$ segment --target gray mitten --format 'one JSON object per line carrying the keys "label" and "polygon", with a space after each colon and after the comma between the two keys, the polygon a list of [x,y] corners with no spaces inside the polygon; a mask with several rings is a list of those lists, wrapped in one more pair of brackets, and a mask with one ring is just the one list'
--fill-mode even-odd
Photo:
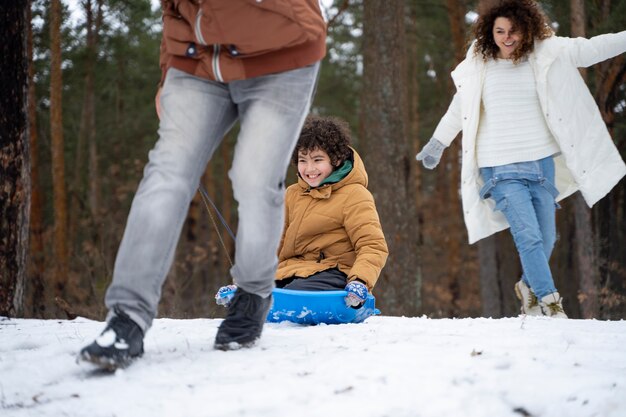
{"label": "gray mitten", "polygon": [[421,161],[426,169],[433,169],[437,166],[440,161],[443,152],[446,147],[441,142],[434,138],[431,138],[429,141],[416,156],[416,160]]}

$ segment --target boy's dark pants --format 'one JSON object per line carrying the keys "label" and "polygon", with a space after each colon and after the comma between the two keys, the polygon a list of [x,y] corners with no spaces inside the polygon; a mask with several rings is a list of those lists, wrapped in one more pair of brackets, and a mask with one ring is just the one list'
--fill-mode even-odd
{"label": "boy's dark pants", "polygon": [[308,277],[296,277],[288,278],[276,281],[276,286],[279,288],[294,290],[313,291],[322,291],[343,290],[347,283],[347,275],[335,268],[331,268],[314,274]]}

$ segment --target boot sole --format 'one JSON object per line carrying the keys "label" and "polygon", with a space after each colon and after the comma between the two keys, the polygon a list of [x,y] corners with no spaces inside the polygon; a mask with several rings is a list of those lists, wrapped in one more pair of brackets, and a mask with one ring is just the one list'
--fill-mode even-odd
{"label": "boot sole", "polygon": [[93,356],[87,353],[80,353],[77,358],[77,363],[84,362],[92,364],[97,366],[101,370],[113,373],[118,369],[122,369],[126,368],[131,365],[134,360],[138,359],[142,355],[134,356],[122,361],[116,360],[110,358],[98,356]]}
{"label": "boot sole", "polygon": [[229,342],[220,342],[222,343],[215,342],[214,347],[216,350],[229,351],[239,350],[243,348],[250,348],[255,346],[259,340],[259,337],[249,342],[242,343],[233,341]]}

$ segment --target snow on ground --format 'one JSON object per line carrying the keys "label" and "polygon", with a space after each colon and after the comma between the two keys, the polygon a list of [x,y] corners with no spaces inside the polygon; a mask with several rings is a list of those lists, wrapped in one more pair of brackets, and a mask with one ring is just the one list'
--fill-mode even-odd
{"label": "snow on ground", "polygon": [[111,374],[94,373],[86,364],[76,365],[75,354],[101,332],[105,324],[87,320],[33,320],[0,318],[0,415],[4,417],[31,416],[130,416],[134,417],[177,416],[240,416],[261,417],[352,416],[365,417],[454,416],[488,417],[523,416],[626,416],[626,321],[561,320],[532,317],[497,319],[439,319],[388,317],[371,317],[363,324],[307,326],[288,324],[267,324],[261,342],[252,349],[224,352],[211,349],[220,319],[175,320],[157,319],[145,340],[146,355],[127,369]]}

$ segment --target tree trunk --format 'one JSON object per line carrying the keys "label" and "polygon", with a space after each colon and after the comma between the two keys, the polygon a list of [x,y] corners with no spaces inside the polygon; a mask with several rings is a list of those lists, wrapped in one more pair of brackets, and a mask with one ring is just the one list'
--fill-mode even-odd
{"label": "tree trunk", "polygon": [[[98,154],[96,140],[95,91],[94,81],[95,77],[95,68],[97,59],[99,32],[102,19],[102,1],[98,0],[95,9],[92,0],[85,0],[82,5],[86,18],[86,50],[85,63],[84,94],[79,135],[77,146],[72,195],[72,213],[75,219],[79,217],[81,196],[84,194],[83,179],[85,163],[88,157],[88,187],[87,198],[89,213],[92,221],[91,226],[97,228],[88,235],[96,239],[101,235],[97,229],[99,224],[100,191]],[[75,236],[74,228],[76,221],[70,227],[70,235],[74,240]],[[85,146],[87,150],[87,157],[85,153]]]}
{"label": "tree trunk", "polygon": [[28,77],[29,81],[28,96],[29,134],[30,156],[31,194],[30,219],[30,265],[29,274],[31,283],[30,298],[30,313],[35,317],[43,318],[46,310],[46,294],[44,281],[45,259],[43,236],[43,207],[42,192],[39,180],[39,152],[37,128],[36,94],[34,78],[33,49],[32,13],[29,5],[27,18],[30,23],[28,33],[28,54],[29,66]]}
{"label": "tree trunk", "polygon": [[[87,125],[87,134],[89,154],[89,201],[90,213],[95,227],[99,229],[100,202],[101,198],[100,193],[99,162],[96,138],[96,120],[95,97],[95,88],[94,84],[95,74],[95,67],[97,60],[98,53],[99,35],[102,19],[102,0],[97,0],[97,8],[95,20],[93,16],[93,10],[91,0],[87,0],[88,6],[84,7],[90,9],[90,15],[88,19],[87,44],[87,59],[85,87],[85,106]],[[95,230],[94,235],[99,236],[102,234]]]}
{"label": "tree trunk", "polygon": [[467,8],[464,0],[446,0],[446,3],[451,31],[454,48],[454,55],[456,64],[460,63],[465,57],[466,39],[465,20],[465,16],[467,13]]}
{"label": "tree trunk", "polygon": [[69,212],[74,221],[68,223],[68,236],[71,242],[75,242],[76,246],[80,246],[81,242],[77,233],[78,227],[83,216],[83,204],[85,191],[84,188],[84,172],[86,164],[85,148],[89,141],[88,136],[90,133],[90,118],[93,114],[93,59],[95,55],[92,50],[93,38],[93,12],[91,0],[85,0],[81,5],[85,14],[85,24],[87,32],[86,43],[84,89],[84,93],[80,124],[76,148],[73,178],[70,183],[69,195],[70,201],[70,205]]}
{"label": "tree trunk", "polygon": [[[447,179],[446,195],[442,195],[445,207],[452,215],[451,220],[448,224],[446,235],[450,237],[447,241],[445,253],[447,258],[448,280],[448,288],[451,298],[452,315],[456,315],[461,297],[461,283],[472,278],[467,276],[462,276],[462,265],[461,244],[467,241],[463,219],[460,195],[460,163],[461,141],[458,137],[448,148],[442,166],[450,169],[446,171]],[[461,62],[465,55],[465,16],[467,12],[464,2],[457,0],[447,0],[447,6],[450,28],[453,41],[455,61],[454,66]],[[448,77],[450,96],[454,95],[455,88],[450,77]]]}
{"label": "tree trunk", "polygon": [[[626,241],[626,218],[624,204],[626,200],[626,187],[622,180],[615,188],[594,207],[595,231],[598,244],[597,257],[597,264],[599,269],[601,286],[598,311],[601,318],[621,318],[626,310],[626,305],[623,295],[626,288],[624,266],[626,259],[624,248]],[[626,140],[618,135],[614,136],[615,116],[615,111],[618,106],[618,99],[621,86],[626,80],[626,59],[623,54],[612,59],[599,63],[593,67],[593,74],[596,82],[594,96],[609,131],[613,136],[617,147],[623,154],[626,147]],[[608,21],[612,20],[612,14],[616,6],[612,6],[611,0],[598,0],[599,17],[594,22],[596,27],[604,27]]]}
{"label": "tree trunk", "polygon": [[[408,117],[409,121],[408,128],[408,133],[412,143],[411,155],[416,154],[425,143],[420,143],[419,134],[419,89],[418,68],[420,64],[420,55],[417,46],[419,42],[419,32],[417,22],[418,11],[415,2],[410,2],[407,6],[407,17],[406,32],[407,40],[406,44],[407,48],[407,63]],[[418,218],[418,224],[423,224],[421,209],[422,195],[421,170],[418,166],[418,169],[414,169],[414,183],[415,207]],[[420,234],[418,242],[421,244],[422,240],[422,231],[420,226]]]}
{"label": "tree trunk", "polygon": [[0,3],[0,56],[2,56],[2,66],[0,72],[0,316],[23,316],[23,297],[27,264],[30,194],[28,116],[27,102],[28,92],[28,60],[27,49],[28,25],[27,12],[30,5],[28,0],[15,0]]}
{"label": "tree trunk", "polygon": [[480,268],[480,291],[481,297],[482,315],[486,317],[501,318],[504,314],[504,309],[502,297],[503,293],[498,277],[498,264],[496,254],[496,236],[491,236],[478,242],[478,252]]}
{"label": "tree trunk", "polygon": [[64,146],[62,116],[62,81],[60,33],[61,15],[61,0],[51,0],[50,22],[51,52],[50,110],[52,165],[52,173],[54,200],[54,237],[55,271],[54,283],[56,296],[62,298],[68,278],[67,211],[65,177]]}
{"label": "tree trunk", "polygon": [[[600,280],[595,254],[596,242],[593,231],[591,213],[581,194],[577,193],[574,198],[575,238],[573,242],[574,248],[577,280],[579,284],[579,299],[582,318],[595,318],[598,313],[598,290],[597,285]],[[584,0],[570,0],[571,12],[571,37],[582,37],[586,36],[585,23],[585,9]],[[582,76],[586,78],[586,71],[581,69]]]}
{"label": "tree trunk", "polygon": [[364,65],[363,84],[369,87],[364,89],[361,104],[361,125],[365,164],[369,174],[370,188],[374,196],[389,249],[390,256],[382,273],[376,290],[380,297],[381,310],[388,314],[415,314],[421,306],[421,278],[419,272],[418,249],[418,229],[415,219],[414,188],[412,183],[415,164],[411,154],[412,146],[407,134],[408,128],[406,85],[406,55],[404,14],[404,3],[395,1],[369,0],[364,3],[363,61]]}
{"label": "tree trunk", "polygon": [[598,284],[600,281],[599,270],[597,266],[595,252],[597,242],[594,236],[591,220],[591,213],[581,194],[577,193],[574,198],[575,235],[574,244],[576,271],[578,277],[579,289],[579,296],[578,296],[582,318],[588,319],[597,317],[598,311]]}

